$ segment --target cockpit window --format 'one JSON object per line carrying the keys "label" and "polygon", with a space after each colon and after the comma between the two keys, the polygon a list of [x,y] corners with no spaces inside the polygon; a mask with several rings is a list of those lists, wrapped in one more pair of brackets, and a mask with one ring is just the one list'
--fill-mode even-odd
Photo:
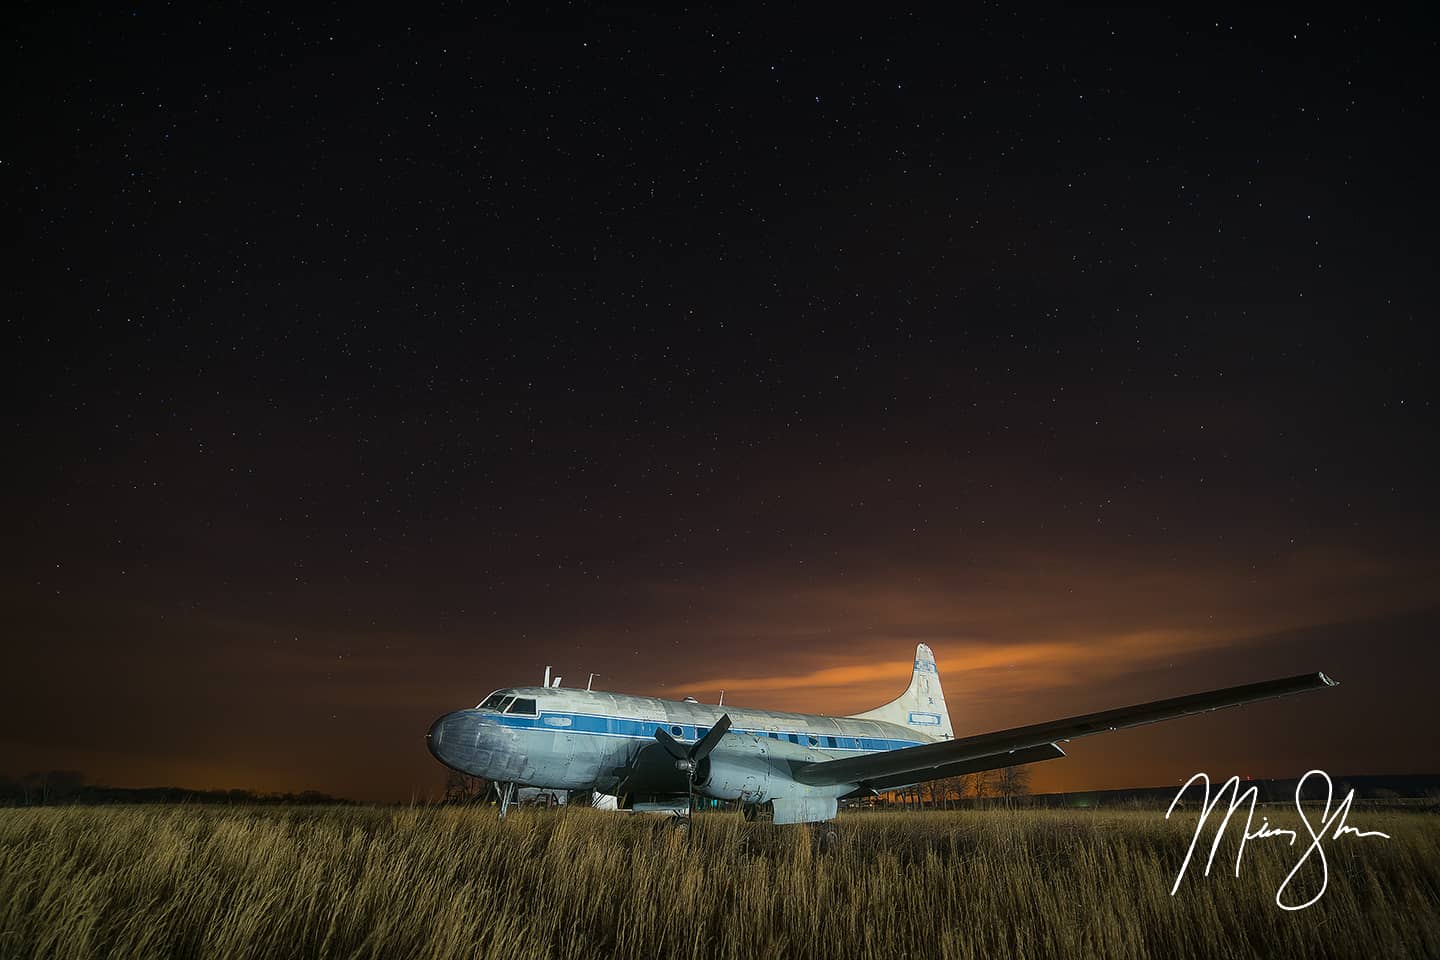
{"label": "cockpit window", "polygon": [[515,698],[509,705],[505,712],[512,714],[518,714],[532,716],[536,715],[536,701],[531,698]]}
{"label": "cockpit window", "polygon": [[496,691],[488,696],[478,705],[477,709],[491,709],[500,710],[501,706],[507,695],[502,691]]}

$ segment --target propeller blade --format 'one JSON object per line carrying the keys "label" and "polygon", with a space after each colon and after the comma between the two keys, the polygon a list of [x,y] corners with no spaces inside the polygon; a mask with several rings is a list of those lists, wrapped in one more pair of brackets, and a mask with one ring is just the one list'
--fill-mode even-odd
{"label": "propeller blade", "polygon": [[717,746],[732,724],[728,714],[724,714],[706,735],[691,748],[688,755],[690,760],[697,763],[705,757]]}
{"label": "propeller blade", "polygon": [[683,745],[674,739],[669,732],[662,727],[656,727],[655,738],[674,759],[679,760],[688,759],[688,752]]}

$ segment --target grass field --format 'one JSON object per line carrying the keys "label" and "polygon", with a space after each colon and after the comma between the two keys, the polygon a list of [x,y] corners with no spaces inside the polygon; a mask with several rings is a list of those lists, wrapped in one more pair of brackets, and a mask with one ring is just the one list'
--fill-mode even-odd
{"label": "grass field", "polygon": [[[303,808],[150,806],[0,809],[0,957],[492,957],[513,960],[548,957],[875,957],[1440,957],[1440,816],[1355,810],[1350,823],[1391,833],[1394,839],[1347,837],[1327,844],[1331,881],[1323,899],[1303,912],[1282,912],[1274,903],[1275,890],[1299,854],[1279,840],[1251,841],[1238,880],[1230,876],[1234,852],[1205,879],[1196,863],[1175,897],[1168,895],[1193,829],[1193,816],[1177,824],[1152,811],[1071,811],[842,814],[836,849],[819,854],[809,829],[745,823],[732,813],[700,816],[690,844],[655,819],[589,811],[518,811],[502,824],[486,809]],[[1272,819],[1293,827],[1294,814],[1280,810]]]}

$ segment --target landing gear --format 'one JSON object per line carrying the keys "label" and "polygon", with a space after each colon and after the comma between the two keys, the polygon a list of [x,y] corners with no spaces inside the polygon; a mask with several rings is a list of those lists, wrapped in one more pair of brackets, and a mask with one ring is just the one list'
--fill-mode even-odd
{"label": "landing gear", "polygon": [[512,782],[496,783],[495,786],[499,803],[499,819],[504,820],[514,795],[516,785]]}
{"label": "landing gear", "polygon": [[759,804],[751,803],[742,803],[742,816],[746,822],[753,822],[757,820],[759,816]]}
{"label": "landing gear", "polygon": [[681,839],[688,840],[691,834],[691,817],[687,814],[676,813],[667,818],[667,825],[669,831]]}
{"label": "landing gear", "polygon": [[818,853],[826,854],[833,852],[839,846],[839,836],[837,826],[832,822],[827,821],[814,824],[813,835]]}

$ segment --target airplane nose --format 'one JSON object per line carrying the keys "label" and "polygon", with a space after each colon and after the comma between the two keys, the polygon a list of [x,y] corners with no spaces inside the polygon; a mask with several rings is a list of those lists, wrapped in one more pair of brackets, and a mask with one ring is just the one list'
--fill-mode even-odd
{"label": "airplane nose", "polygon": [[473,711],[463,710],[445,715],[436,720],[426,735],[427,746],[432,755],[443,764],[454,769],[476,775],[482,775],[489,746],[484,735],[487,724]]}
{"label": "airplane nose", "polygon": [[446,717],[441,717],[434,722],[426,734],[426,743],[429,750],[437,760],[443,760],[440,752],[443,746],[444,740]]}

